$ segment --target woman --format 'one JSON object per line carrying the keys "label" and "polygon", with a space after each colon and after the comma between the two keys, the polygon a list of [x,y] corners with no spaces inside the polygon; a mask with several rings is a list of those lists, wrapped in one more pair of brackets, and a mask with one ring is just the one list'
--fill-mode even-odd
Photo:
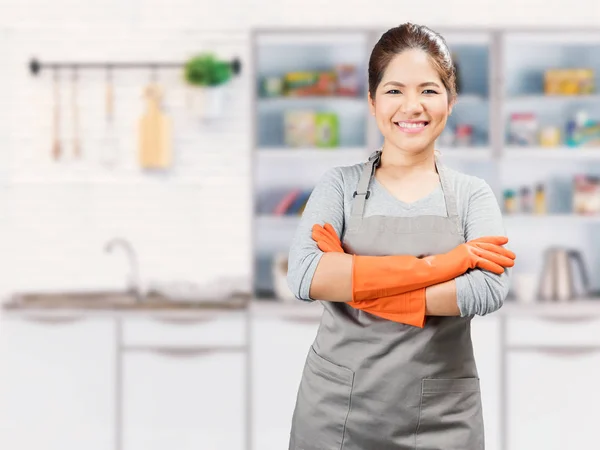
{"label": "woman", "polygon": [[483,450],[484,438],[479,382],[470,333],[470,319],[475,315],[485,315],[500,308],[508,292],[508,275],[504,268],[513,267],[514,254],[502,246],[506,243],[501,214],[493,192],[482,179],[445,168],[437,159],[433,144],[443,130],[456,98],[455,71],[444,39],[424,26],[405,24],[387,31],[375,46],[369,61],[369,107],[385,140],[382,149],[372,154],[367,162],[329,170],[315,188],[306,207],[289,254],[288,284],[299,300],[322,300],[325,309],[315,341],[309,350],[298,393],[293,419],[289,448],[296,450]]}

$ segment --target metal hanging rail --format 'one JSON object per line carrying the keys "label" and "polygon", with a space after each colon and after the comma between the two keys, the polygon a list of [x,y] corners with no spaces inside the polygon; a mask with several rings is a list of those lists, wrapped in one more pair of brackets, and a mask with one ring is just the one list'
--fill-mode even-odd
{"label": "metal hanging rail", "polygon": [[[121,62],[42,62],[35,58],[30,61],[29,66],[31,73],[35,76],[39,74],[43,69],[76,69],[93,70],[98,69],[103,70],[120,69],[148,69],[152,70],[161,69],[176,69],[183,68],[186,63],[176,62]],[[230,62],[233,73],[237,76],[241,71],[241,64],[240,60],[236,58]]]}

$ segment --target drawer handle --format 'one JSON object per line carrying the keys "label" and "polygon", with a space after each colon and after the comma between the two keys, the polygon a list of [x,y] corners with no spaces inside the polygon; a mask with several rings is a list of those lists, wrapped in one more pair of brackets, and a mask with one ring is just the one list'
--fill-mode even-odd
{"label": "drawer handle", "polygon": [[153,320],[163,323],[167,324],[184,325],[193,325],[210,322],[216,319],[216,316],[203,316],[199,317],[189,316],[181,316],[177,317],[175,316],[170,317],[164,316],[152,316]]}
{"label": "drawer handle", "polygon": [[127,351],[137,351],[146,352],[168,357],[177,358],[185,358],[202,357],[218,353],[240,353],[246,350],[246,347],[242,346],[215,346],[211,347],[207,346],[183,347],[149,346],[129,346],[124,348]]}
{"label": "drawer handle", "polygon": [[86,315],[82,314],[72,315],[35,315],[27,314],[21,317],[25,320],[41,324],[50,325],[63,325],[70,324],[82,321],[86,319]]}

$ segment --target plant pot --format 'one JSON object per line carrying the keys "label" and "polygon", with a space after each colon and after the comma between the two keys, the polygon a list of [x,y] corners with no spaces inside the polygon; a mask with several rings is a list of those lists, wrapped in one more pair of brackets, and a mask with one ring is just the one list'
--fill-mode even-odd
{"label": "plant pot", "polygon": [[222,86],[208,86],[204,87],[192,87],[192,101],[194,114],[203,119],[213,119],[222,117],[224,110],[226,89]]}

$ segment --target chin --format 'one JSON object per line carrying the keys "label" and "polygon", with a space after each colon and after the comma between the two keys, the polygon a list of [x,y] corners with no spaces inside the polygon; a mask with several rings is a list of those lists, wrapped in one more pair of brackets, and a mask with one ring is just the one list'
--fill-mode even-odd
{"label": "chin", "polygon": [[403,139],[401,140],[395,139],[390,141],[394,146],[402,150],[411,154],[418,154],[430,148],[434,147],[435,140],[427,139]]}

